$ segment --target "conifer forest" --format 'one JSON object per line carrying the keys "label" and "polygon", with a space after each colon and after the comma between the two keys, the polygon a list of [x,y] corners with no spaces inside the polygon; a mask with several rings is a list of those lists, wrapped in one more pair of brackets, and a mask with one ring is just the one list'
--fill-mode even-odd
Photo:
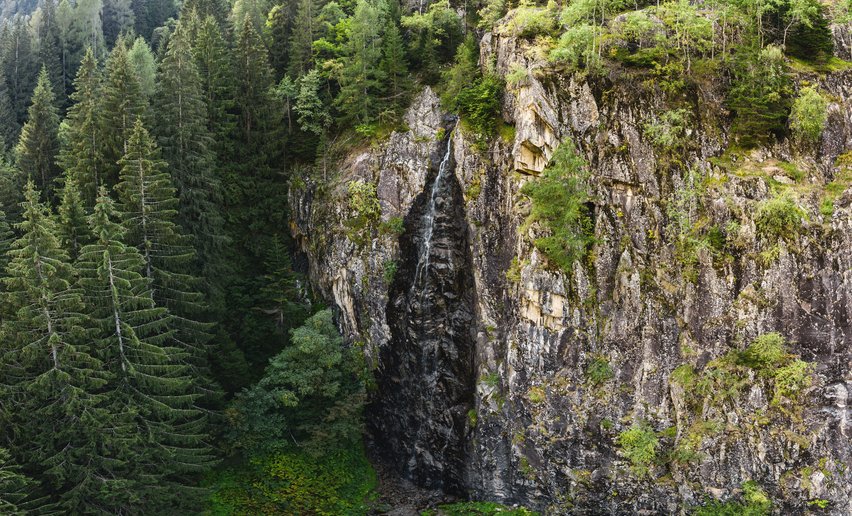
{"label": "conifer forest", "polygon": [[852,0],[0,0],[0,515],[361,515],[430,516],[616,514],[736,515],[852,515]]}

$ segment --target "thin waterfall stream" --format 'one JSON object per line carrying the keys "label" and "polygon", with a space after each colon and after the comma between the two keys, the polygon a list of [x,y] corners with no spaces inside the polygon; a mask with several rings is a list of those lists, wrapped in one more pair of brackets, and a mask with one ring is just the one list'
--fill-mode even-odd
{"label": "thin waterfall stream", "polygon": [[412,284],[412,288],[419,284],[423,278],[423,274],[428,274],[428,270],[430,263],[431,250],[435,226],[435,218],[438,195],[445,176],[450,166],[454,129],[448,137],[446,149],[445,153],[439,166],[438,173],[432,185],[428,207],[424,215],[424,222],[425,230],[422,248],[418,260],[415,277],[415,281]]}
{"label": "thin waterfall stream", "polygon": [[391,342],[382,347],[380,360],[384,374],[377,378],[377,391],[368,410],[368,424],[375,451],[404,477],[419,485],[455,493],[463,492],[466,463],[465,432],[475,387],[473,370],[475,335],[472,323],[475,301],[463,193],[454,172],[456,166],[453,155],[456,120],[449,120],[448,135],[433,155],[430,176],[412,209],[406,216],[406,230],[400,237],[400,261],[389,295],[387,320],[391,333]]}

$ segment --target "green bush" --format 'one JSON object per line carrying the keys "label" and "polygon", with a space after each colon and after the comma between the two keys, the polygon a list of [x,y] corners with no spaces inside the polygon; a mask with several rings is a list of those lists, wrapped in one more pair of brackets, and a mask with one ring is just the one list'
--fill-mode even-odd
{"label": "green bush", "polygon": [[390,218],[386,221],[380,224],[379,230],[381,234],[386,235],[391,235],[398,236],[403,234],[405,230],[404,220],[401,216],[396,216]]}
{"label": "green bush", "polygon": [[496,120],[500,113],[503,90],[503,83],[497,75],[488,74],[475,81],[473,85],[461,90],[456,98],[456,102],[459,112],[472,130],[479,135],[486,136],[492,135],[497,125]]}
{"label": "green bush", "polygon": [[687,142],[686,131],[692,125],[691,118],[691,112],[687,109],[674,109],[663,112],[657,121],[647,123],[644,128],[645,134],[660,151],[675,153]]}
{"label": "green bush", "polygon": [[590,383],[594,385],[599,385],[614,377],[614,373],[606,357],[601,356],[597,356],[590,362],[586,368],[586,376]]}
{"label": "green bush", "polygon": [[772,504],[765,492],[754,481],[747,481],[742,486],[743,493],[741,501],[730,500],[725,502],[712,501],[703,506],[696,508],[692,513],[693,516],[764,516],[769,514],[771,510]]}
{"label": "green bush", "polygon": [[739,144],[745,147],[749,147],[765,142],[768,135],[779,135],[784,132],[790,108],[791,83],[786,71],[783,53],[778,47],[770,45],[762,49],[743,47],[735,55],[733,67],[733,82],[727,97],[727,105],[735,114],[732,130]]}
{"label": "green bush", "polygon": [[631,462],[634,473],[641,476],[647,474],[650,467],[656,459],[659,446],[659,441],[657,435],[647,423],[636,424],[630,428],[621,432],[616,438],[616,442],[621,449],[622,454]]}
{"label": "green bush", "polygon": [[517,37],[528,38],[539,35],[552,33],[557,27],[558,14],[555,2],[551,0],[546,8],[537,7],[532,0],[521,0],[518,6],[513,12],[504,26],[500,31]]}
{"label": "green bush", "polygon": [[383,262],[383,277],[386,283],[391,284],[395,277],[396,273],[398,269],[398,265],[396,261],[392,260],[387,260]]}
{"label": "green bush", "polygon": [[793,134],[799,139],[806,142],[813,143],[818,141],[825,127],[827,116],[827,111],[828,102],[814,87],[805,87],[801,91],[793,104],[790,117],[790,123]]}
{"label": "green bush", "polygon": [[584,258],[594,241],[594,230],[591,211],[588,205],[590,198],[587,182],[588,176],[586,162],[575,153],[573,145],[566,142],[557,148],[550,163],[539,178],[524,185],[521,192],[530,197],[532,204],[531,211],[524,224],[523,232],[536,223],[542,225],[547,234],[535,240],[534,244],[550,261],[565,272],[570,273],[574,263]]}
{"label": "green bush", "polygon": [[762,371],[774,369],[789,357],[785,340],[779,333],[773,332],[758,336],[745,350],[740,353],[738,362],[753,369]]}
{"label": "green bush", "polygon": [[755,220],[757,231],[760,236],[772,242],[777,241],[780,237],[790,242],[798,235],[806,218],[806,212],[798,206],[790,194],[781,194],[762,202],[758,205]]}

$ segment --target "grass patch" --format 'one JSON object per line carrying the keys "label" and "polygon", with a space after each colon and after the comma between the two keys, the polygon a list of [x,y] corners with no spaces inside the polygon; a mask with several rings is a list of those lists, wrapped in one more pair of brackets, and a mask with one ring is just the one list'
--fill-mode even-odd
{"label": "grass patch", "polygon": [[616,438],[616,442],[619,446],[623,455],[631,462],[631,468],[636,475],[643,476],[649,472],[649,468],[657,458],[657,451],[659,447],[659,440],[657,435],[647,423],[635,424],[630,428],[621,432]]}
{"label": "grass patch", "polygon": [[376,476],[365,455],[362,444],[351,448],[331,451],[318,458],[300,450],[296,450],[255,458],[239,467],[227,468],[215,474],[210,484],[211,495],[208,508],[208,515],[219,516],[238,514],[302,514],[355,516],[367,513],[371,496],[376,486]]}

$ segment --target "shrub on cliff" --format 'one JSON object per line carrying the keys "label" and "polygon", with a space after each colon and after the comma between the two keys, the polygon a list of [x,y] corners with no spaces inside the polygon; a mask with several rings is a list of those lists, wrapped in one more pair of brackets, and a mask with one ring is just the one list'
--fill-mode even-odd
{"label": "shrub on cliff", "polygon": [[657,435],[654,431],[646,422],[642,424],[636,424],[630,428],[621,432],[616,438],[616,442],[619,446],[622,454],[631,462],[631,466],[633,470],[637,475],[642,476],[648,473],[649,468],[656,459],[659,442]]}
{"label": "shrub on cliff", "polygon": [[755,222],[758,234],[770,241],[775,241],[781,238],[789,241],[795,238],[799,232],[806,217],[806,212],[796,204],[791,195],[783,194],[764,201],[758,204]]}
{"label": "shrub on cliff", "polygon": [[792,106],[790,121],[791,129],[795,137],[804,142],[811,143],[817,143],[826,125],[828,101],[814,87],[807,87],[802,89]]}
{"label": "shrub on cliff", "polygon": [[524,185],[521,192],[530,197],[533,205],[521,231],[526,232],[532,225],[537,224],[543,229],[544,235],[534,241],[536,248],[544,254],[548,260],[568,274],[576,262],[584,258],[588,250],[594,241],[594,230],[591,211],[589,204],[591,198],[587,182],[588,174],[585,160],[576,153],[571,142],[565,142],[557,148],[550,163],[539,178]]}
{"label": "shrub on cliff", "polygon": [[743,47],[735,55],[733,66],[733,81],[727,97],[727,105],[736,115],[731,129],[739,143],[744,146],[752,146],[766,141],[769,135],[779,135],[784,132],[790,108],[791,83],[786,71],[783,53],[780,48],[771,45],[762,49]]}

